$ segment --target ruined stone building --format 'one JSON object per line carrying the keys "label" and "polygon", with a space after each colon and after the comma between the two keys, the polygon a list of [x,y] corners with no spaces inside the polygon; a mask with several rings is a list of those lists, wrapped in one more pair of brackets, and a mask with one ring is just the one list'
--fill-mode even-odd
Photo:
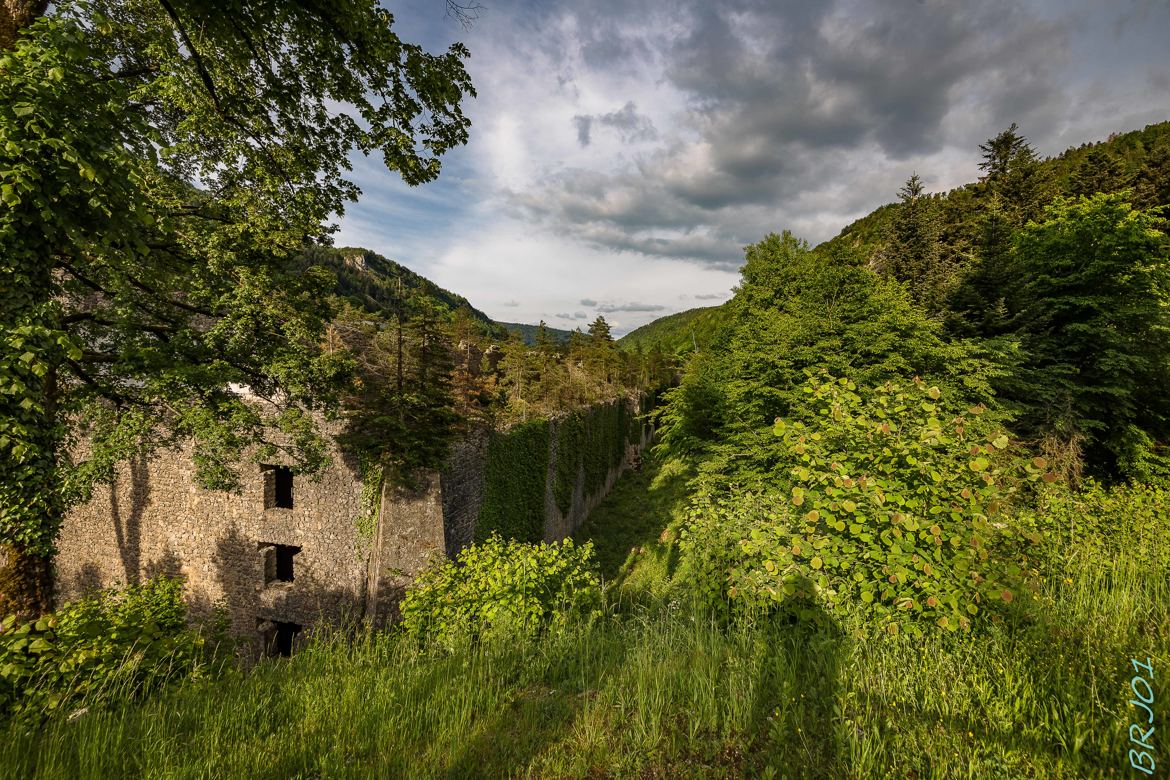
{"label": "ruined stone building", "polygon": [[[415,491],[383,486],[376,515],[370,518],[356,459],[335,447],[331,466],[315,477],[297,475],[281,463],[256,464],[239,494],[205,490],[194,483],[189,450],[159,452],[148,460],[122,464],[112,484],[96,490],[90,501],[69,511],[62,528],[56,562],[58,599],[69,600],[96,588],[136,583],[159,574],[183,576],[192,614],[197,618],[226,607],[232,634],[253,640],[258,649],[287,655],[304,628],[322,622],[334,624],[361,619],[383,626],[392,618],[404,588],[433,555],[452,555],[475,538],[484,498],[495,490],[487,465],[496,450],[507,445],[511,432],[480,431],[458,442],[442,472],[426,475]],[[545,495],[543,516],[530,518],[546,541],[571,535],[650,438],[649,426],[631,423],[621,434],[617,449],[607,444],[604,479],[585,480],[586,453],[573,451],[558,433],[559,421],[542,421],[548,441],[547,462],[537,472],[544,482],[531,487]],[[576,431],[588,433],[606,407],[578,416]],[[575,475],[571,485],[557,485],[566,473]],[[578,435],[573,441],[601,440]]]}

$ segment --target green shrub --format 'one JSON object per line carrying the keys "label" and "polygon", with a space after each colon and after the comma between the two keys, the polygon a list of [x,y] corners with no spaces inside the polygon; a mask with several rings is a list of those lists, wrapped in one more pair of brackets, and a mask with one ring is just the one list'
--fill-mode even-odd
{"label": "green shrub", "polygon": [[0,622],[0,719],[12,717],[33,721],[77,708],[138,698],[175,679],[207,671],[213,658],[213,642],[210,646],[203,635],[188,628],[180,580],[161,578],[119,591],[112,590],[65,605],[54,614],[20,625],[12,615]]}
{"label": "green shrub", "polygon": [[484,470],[484,496],[476,526],[476,539],[481,542],[496,532],[506,538],[535,542],[543,538],[550,427],[548,420],[532,420],[493,435],[488,445]]}
{"label": "green shrub", "polygon": [[774,430],[781,449],[775,489],[762,494],[740,494],[718,501],[709,498],[693,509],[681,543],[699,593],[711,604],[759,609],[794,601],[817,600],[831,613],[863,613],[896,634],[900,624],[919,634],[918,624],[929,622],[950,630],[969,627],[972,619],[990,607],[1022,596],[1026,544],[1040,541],[1031,530],[1026,540],[1005,521],[1006,511],[1029,481],[1055,479],[1044,460],[1021,458],[1005,433],[984,418],[981,406],[952,415],[943,414],[939,390],[916,380],[906,387],[888,383],[862,399],[852,381],[830,379],[809,381],[804,389],[818,418],[814,425],[777,419]]}
{"label": "green shrub", "polygon": [[461,639],[475,640],[489,637],[532,636],[549,627],[561,627],[573,618],[593,616],[600,607],[600,585],[591,542],[576,546],[570,538],[558,543],[527,544],[495,536],[461,550],[455,561],[439,558],[422,571],[408,589],[401,608],[403,630],[415,638],[449,647]]}
{"label": "green shrub", "polygon": [[1035,509],[1019,513],[1016,524],[1040,537],[1043,543],[1038,553],[1043,555],[1050,569],[1062,570],[1076,560],[1110,568],[1121,557],[1147,571],[1164,572],[1170,569],[1170,488],[1137,484],[1105,487],[1089,479],[1076,490],[1067,488],[1045,492]]}

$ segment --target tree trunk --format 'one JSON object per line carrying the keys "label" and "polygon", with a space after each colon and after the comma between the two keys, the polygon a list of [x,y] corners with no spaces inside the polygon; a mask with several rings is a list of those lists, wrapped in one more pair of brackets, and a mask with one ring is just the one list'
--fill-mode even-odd
{"label": "tree trunk", "polygon": [[47,8],[48,0],[0,0],[0,51],[9,50],[15,47],[16,38],[20,31],[34,22]]}
{"label": "tree trunk", "polygon": [[18,545],[0,545],[0,618],[14,613],[21,621],[36,618],[53,610],[53,583],[51,558],[35,554]]}

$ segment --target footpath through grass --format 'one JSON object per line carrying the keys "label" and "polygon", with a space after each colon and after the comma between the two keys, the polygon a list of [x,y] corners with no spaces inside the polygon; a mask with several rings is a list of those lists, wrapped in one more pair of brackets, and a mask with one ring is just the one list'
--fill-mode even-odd
{"label": "footpath through grass", "polygon": [[[0,735],[0,773],[12,777],[95,778],[360,778],[564,777],[1065,778],[1137,776],[1127,762],[1129,726],[1140,718],[1130,701],[1131,658],[1152,659],[1156,685],[1170,672],[1170,588],[1164,573],[1146,571],[1125,560],[1084,562],[1044,583],[1040,608],[1028,622],[962,635],[864,638],[850,627],[831,624],[816,631],[769,620],[723,627],[688,611],[669,584],[687,574],[678,567],[671,530],[685,499],[685,472],[652,461],[621,483],[581,533],[594,539],[617,605],[609,617],[536,640],[469,646],[443,656],[422,650],[400,636],[381,634],[359,639],[323,638],[295,657],[214,681],[194,682],[133,708],[92,713],[29,732],[13,726]],[[1170,698],[1156,687],[1154,757],[1170,761],[1170,744],[1161,737]]]}

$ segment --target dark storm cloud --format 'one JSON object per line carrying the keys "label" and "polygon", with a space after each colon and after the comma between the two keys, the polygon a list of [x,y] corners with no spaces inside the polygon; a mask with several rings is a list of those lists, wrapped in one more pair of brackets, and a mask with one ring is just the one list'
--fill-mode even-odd
{"label": "dark storm cloud", "polygon": [[[669,26],[642,28],[650,7],[599,0],[572,7],[585,50],[619,27],[634,56],[660,64],[663,80],[686,95],[687,109],[658,147],[635,156],[630,164],[613,172],[562,170],[514,201],[525,213],[592,244],[616,250],[677,257],[721,265],[738,264],[742,245],[759,239],[768,230],[814,222],[829,199],[835,212],[851,217],[892,197],[896,189],[880,169],[954,146],[969,149],[1015,120],[1032,136],[1047,133],[1058,122],[1065,100],[1058,78],[1069,40],[1066,25],[1042,17],[1009,0],[975,3],[941,0],[839,0],[832,2],[745,0],[694,0],[675,5]],[[652,140],[661,133],[629,103],[611,114],[574,117],[579,144],[586,147],[599,126],[611,127],[630,139]],[[585,62],[606,69],[607,59]]]}
{"label": "dark storm cloud", "polygon": [[591,141],[591,129],[593,120],[593,116],[583,115],[578,115],[573,117],[573,122],[576,128],[578,143],[583,147],[588,146]]}
{"label": "dark storm cloud", "polygon": [[623,142],[650,141],[657,139],[657,131],[650,119],[638,113],[634,102],[629,101],[620,110],[600,115],[575,115],[572,120],[577,130],[578,142],[583,148],[591,143],[591,131],[593,123],[615,129]]}

